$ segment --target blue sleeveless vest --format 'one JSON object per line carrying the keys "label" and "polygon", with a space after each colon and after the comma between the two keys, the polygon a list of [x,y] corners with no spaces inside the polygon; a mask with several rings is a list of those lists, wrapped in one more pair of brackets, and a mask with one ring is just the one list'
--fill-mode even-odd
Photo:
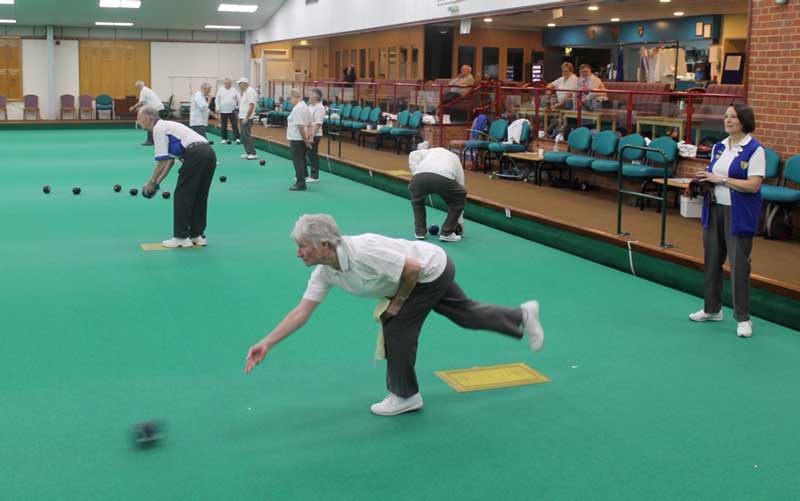
{"label": "blue sleeveless vest", "polygon": [[[730,189],[732,218],[731,225],[731,233],[736,236],[753,236],[757,229],[762,207],[761,192],[751,193],[745,193]],[[747,168],[752,155],[761,145],[758,141],[751,137],[750,141],[743,147],[731,163],[728,173],[728,178],[747,180],[748,176]],[[712,172],[717,161],[725,150],[724,144],[720,142],[713,146],[711,160],[706,171]],[[704,229],[709,227],[709,203],[707,195],[704,199],[702,214],[702,222]]]}

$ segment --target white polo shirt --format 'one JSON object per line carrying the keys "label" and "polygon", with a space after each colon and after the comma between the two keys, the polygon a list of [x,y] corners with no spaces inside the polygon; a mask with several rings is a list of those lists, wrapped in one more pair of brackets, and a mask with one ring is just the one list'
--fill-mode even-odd
{"label": "white polo shirt", "polygon": [[360,235],[343,237],[336,250],[341,270],[325,265],[318,265],[312,273],[303,298],[321,303],[333,286],[337,286],[356,296],[379,298],[387,298],[395,296],[399,288],[400,278],[407,257],[413,258],[420,262],[422,268],[418,279],[419,283],[429,283],[439,278],[444,271],[447,264],[447,256],[441,248],[435,245],[423,242],[389,238],[384,236],[369,233]]}
{"label": "white polo shirt", "polygon": [[326,110],[323,104],[321,102],[314,105],[309,106],[311,117],[311,121],[312,125],[320,124],[320,126],[315,135],[315,136],[319,137],[323,136],[323,129],[322,125],[324,121],[326,114]]}
{"label": "white polo shirt", "polygon": [[[551,84],[556,90],[566,91],[569,90],[578,90],[579,86],[579,78],[574,74],[567,79],[564,79],[564,76],[560,77]],[[577,93],[569,92],[556,92],[558,103],[562,103],[570,99],[577,97]]]}
{"label": "white polo shirt", "polygon": [[223,86],[218,89],[215,98],[215,105],[218,113],[233,113],[235,109],[239,106],[240,96],[239,90],[232,86],[229,90]]}
{"label": "white polo shirt", "polygon": [[155,111],[160,111],[164,109],[163,103],[157,95],[149,87],[143,86],[140,92],[139,101],[143,103],[143,107],[151,108],[157,110]]}
{"label": "white polo shirt", "polygon": [[311,124],[312,119],[310,110],[306,103],[301,99],[296,105],[294,105],[287,119],[287,129],[286,136],[287,140],[304,141],[305,139],[304,135],[298,131],[298,126],[307,126]]}
{"label": "white polo shirt", "polygon": [[181,158],[184,154],[186,147],[194,143],[208,143],[208,141],[190,128],[178,122],[163,120],[158,120],[153,129],[153,136],[156,161],[167,160],[177,158]]}
{"label": "white polo shirt", "polygon": [[[748,133],[741,142],[731,147],[730,144],[730,136],[721,142],[725,148],[722,154],[716,162],[713,169],[713,173],[723,177],[728,178],[731,163],[741,151],[743,146],[749,143],[752,138]],[[766,173],[766,155],[763,147],[759,147],[753,153],[747,166],[748,177],[755,176],[760,176],[764,177]],[[731,206],[731,201],[730,188],[717,183],[714,188],[715,192],[716,204]]]}
{"label": "white polo shirt", "polygon": [[190,104],[190,126],[208,126],[209,110],[209,104],[205,95],[201,91],[197,91],[194,95]]}
{"label": "white polo shirt", "polygon": [[248,87],[242,94],[240,98],[240,102],[239,113],[238,117],[241,119],[246,119],[248,115],[250,104],[253,104],[253,115],[250,116],[255,115],[255,110],[257,109],[257,105],[258,97],[256,91],[252,87]]}
{"label": "white polo shirt", "polygon": [[433,173],[457,181],[461,186],[465,186],[465,179],[464,170],[458,156],[447,149],[438,147],[424,150],[414,150],[409,156],[409,168],[413,175],[424,173]]}

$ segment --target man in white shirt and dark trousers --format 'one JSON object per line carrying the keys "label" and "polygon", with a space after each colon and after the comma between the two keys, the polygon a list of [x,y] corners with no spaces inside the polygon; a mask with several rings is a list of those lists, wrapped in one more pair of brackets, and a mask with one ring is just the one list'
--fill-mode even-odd
{"label": "man in white shirt and dark trousers", "polygon": [[206,82],[201,85],[201,90],[195,93],[190,104],[190,128],[206,139],[206,134],[207,130],[209,114],[217,118],[216,114],[210,111],[209,106],[209,96],[211,89],[210,83]]}
{"label": "man in white shirt and dark trousers", "polygon": [[298,247],[297,255],[308,266],[315,266],[301,301],[267,336],[250,348],[244,369],[248,373],[263,360],[270,349],[304,325],[332,288],[337,285],[353,295],[383,300],[376,313],[382,327],[383,349],[387,363],[387,387],[390,393],[384,400],[371,406],[371,412],[383,416],[391,416],[422,408],[423,404],[415,372],[418,339],[427,316],[432,310],[466,329],[494,331],[517,339],[526,338],[532,351],[541,350],[544,340],[544,332],[539,317],[539,304],[535,301],[524,302],[520,307],[506,307],[474,301],[467,296],[455,281],[455,265],[440,247],[424,242],[395,239],[375,234],[341,236],[333,218],[327,214],[303,215],[296,223],[291,235]]}
{"label": "man in white shirt and dark trousers", "polygon": [[309,134],[307,140],[310,144],[310,148],[308,153],[310,166],[310,176],[306,178],[306,183],[314,183],[319,181],[319,158],[318,151],[320,142],[323,136],[323,125],[326,112],[324,105],[322,103],[322,91],[318,88],[312,88],[309,93],[309,99],[310,103],[309,108],[311,116],[311,126],[309,129]]}
{"label": "man in white shirt and dark trousers", "polygon": [[239,117],[241,132],[241,139],[245,148],[245,152],[241,157],[251,161],[257,158],[251,135],[251,120],[255,112],[258,98],[257,93],[250,87],[248,78],[243,77],[237,81],[241,92],[240,105],[238,119]]}
{"label": "man in white shirt and dark trousers", "polygon": [[432,194],[437,194],[444,200],[448,207],[447,216],[441,228],[440,241],[455,242],[460,241],[463,228],[460,219],[464,209],[467,193],[464,187],[465,183],[464,171],[458,156],[444,148],[434,148],[414,151],[409,155],[409,167],[412,173],[412,177],[409,186],[415,223],[415,235],[417,239],[425,239],[427,234],[426,211],[425,201],[426,197]]}
{"label": "man in white shirt and dark trousers", "polygon": [[292,109],[287,119],[287,130],[286,137],[289,142],[294,167],[296,176],[296,181],[289,189],[292,191],[304,191],[307,189],[306,182],[307,171],[306,162],[306,152],[311,143],[309,143],[309,131],[312,121],[310,109],[303,100],[300,91],[292,88],[289,92],[289,99],[292,105]]}
{"label": "man in white shirt and dark trousers", "polygon": [[[144,107],[148,107],[154,109],[157,114],[164,109],[164,105],[158,96],[149,88],[145,86],[144,82],[140,80],[134,83],[136,87],[140,92],[139,101],[128,110],[132,112],[137,111]],[[147,133],[146,141],[142,146],[148,146],[153,145],[153,136],[152,132],[148,130]]]}
{"label": "man in white shirt and dark trousers", "polygon": [[216,155],[206,139],[181,123],[159,119],[157,113],[151,108],[144,108],[139,111],[137,119],[138,125],[153,133],[154,138],[156,166],[151,177],[142,188],[142,195],[150,199],[158,192],[160,183],[166,178],[176,159],[181,160],[182,164],[174,193],[174,208],[173,215],[174,223],[173,238],[163,241],[162,245],[168,248],[200,246],[208,245],[204,234],[207,222],[207,201],[216,166]]}
{"label": "man in white shirt and dark trousers", "polygon": [[238,114],[240,95],[237,89],[233,87],[231,79],[226,78],[222,87],[219,88],[215,97],[215,102],[216,110],[220,117],[221,121],[221,129],[222,143],[231,144],[231,142],[228,138],[228,123],[230,123],[234,139],[237,144],[240,144],[240,140]]}

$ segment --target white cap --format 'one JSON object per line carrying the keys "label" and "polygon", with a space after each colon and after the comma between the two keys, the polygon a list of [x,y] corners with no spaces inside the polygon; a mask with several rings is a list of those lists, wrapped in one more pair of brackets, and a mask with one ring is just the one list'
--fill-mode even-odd
{"label": "white cap", "polygon": [[243,77],[236,81],[237,84],[245,83],[249,84],[249,80],[245,77]]}

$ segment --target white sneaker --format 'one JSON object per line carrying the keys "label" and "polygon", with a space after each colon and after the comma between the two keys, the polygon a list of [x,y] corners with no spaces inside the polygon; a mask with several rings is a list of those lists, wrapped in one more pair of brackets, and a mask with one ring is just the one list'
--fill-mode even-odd
{"label": "white sneaker", "polygon": [[523,303],[520,307],[523,313],[523,318],[522,329],[523,333],[528,340],[532,351],[537,352],[543,347],[544,337],[543,327],[540,320],[540,309],[538,301],[533,300]]}
{"label": "white sneaker", "polygon": [[238,139],[235,140],[235,141],[237,145],[240,145],[241,143],[242,142]]}
{"label": "white sneaker", "polygon": [[257,156],[252,154],[248,155],[247,155],[244,157],[248,160],[256,160],[257,158]]}
{"label": "white sneaker", "polygon": [[321,180],[317,179],[319,178],[307,177],[305,181],[307,182],[305,183],[317,183]]}
{"label": "white sneaker", "polygon": [[752,335],[752,321],[748,320],[749,321],[738,322],[737,329],[737,336],[744,338],[750,338]]}
{"label": "white sneaker", "polygon": [[246,152],[244,155],[243,153],[240,157],[240,158],[245,159],[249,158],[248,157],[248,155]]}
{"label": "white sneaker", "polygon": [[703,310],[701,310],[696,312],[689,315],[690,320],[695,322],[718,321],[723,321],[723,313],[721,309],[718,313],[712,314],[707,313]]}
{"label": "white sneaker", "polygon": [[191,238],[192,243],[196,246],[207,246],[207,239],[201,235],[197,237]]}
{"label": "white sneaker", "polygon": [[426,239],[426,235],[420,235],[415,233],[415,238],[418,240],[424,240]]}
{"label": "white sneaker", "polygon": [[445,242],[457,242],[461,240],[461,236],[454,233],[450,233],[452,234],[446,235],[441,234],[439,237],[439,240]]}
{"label": "white sneaker", "polygon": [[407,412],[423,408],[423,401],[420,394],[418,393],[408,398],[402,398],[390,393],[384,400],[371,406],[371,413],[383,416],[392,416]]}
{"label": "white sneaker", "polygon": [[162,246],[166,248],[187,248],[193,246],[193,242],[188,238],[182,238],[184,239],[176,238],[172,238],[167,240],[162,241]]}

